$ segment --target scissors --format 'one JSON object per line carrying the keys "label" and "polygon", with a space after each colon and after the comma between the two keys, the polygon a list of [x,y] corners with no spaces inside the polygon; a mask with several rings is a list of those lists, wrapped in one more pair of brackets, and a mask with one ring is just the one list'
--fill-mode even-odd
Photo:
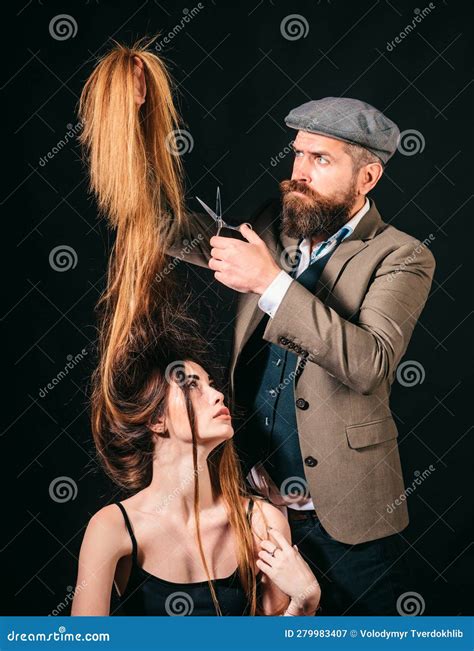
{"label": "scissors", "polygon": [[[217,235],[219,235],[222,228],[227,228],[233,230],[240,231],[240,226],[233,226],[226,223],[222,218],[222,207],[221,202],[220,187],[217,187],[216,200],[216,207],[215,211],[214,211],[198,197],[195,197],[199,202],[204,209],[213,219],[217,225]],[[251,224],[247,223],[245,224],[250,227],[248,228],[252,228]]]}

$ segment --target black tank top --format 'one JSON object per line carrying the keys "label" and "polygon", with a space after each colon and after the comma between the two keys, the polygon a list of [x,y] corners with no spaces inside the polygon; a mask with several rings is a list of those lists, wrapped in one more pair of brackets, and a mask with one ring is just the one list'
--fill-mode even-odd
{"label": "black tank top", "polygon": [[[120,614],[143,616],[148,615],[153,616],[192,615],[211,616],[217,614],[214,605],[207,580],[193,583],[177,583],[168,581],[151,574],[138,565],[138,545],[127,512],[121,502],[115,502],[121,510],[132,542],[132,565],[128,583],[123,593],[119,598]],[[239,577],[238,568],[229,576],[212,580],[221,611],[224,616],[240,616],[249,614],[249,603]],[[250,497],[247,514],[247,518],[250,525],[254,501]]]}

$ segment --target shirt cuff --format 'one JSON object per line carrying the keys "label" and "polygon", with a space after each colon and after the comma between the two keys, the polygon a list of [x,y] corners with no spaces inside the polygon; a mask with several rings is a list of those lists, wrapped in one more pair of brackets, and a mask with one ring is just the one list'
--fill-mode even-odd
{"label": "shirt cuff", "polygon": [[291,277],[286,271],[281,270],[274,280],[270,284],[261,296],[258,302],[258,305],[262,311],[266,312],[271,318],[273,318],[291,283],[293,279]]}

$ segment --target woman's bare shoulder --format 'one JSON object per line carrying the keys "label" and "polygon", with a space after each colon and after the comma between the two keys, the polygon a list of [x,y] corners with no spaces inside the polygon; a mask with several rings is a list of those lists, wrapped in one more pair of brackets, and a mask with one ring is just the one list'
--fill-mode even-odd
{"label": "woman's bare shoulder", "polygon": [[105,546],[109,551],[118,558],[131,552],[131,541],[125,525],[124,518],[119,507],[115,504],[109,504],[98,510],[89,520],[84,537],[84,544],[89,548],[93,548]]}
{"label": "woman's bare shoulder", "polygon": [[267,528],[270,527],[276,528],[288,538],[291,537],[289,524],[287,519],[283,512],[264,498],[252,494],[251,498],[254,502],[252,517],[252,528],[259,538],[267,538]]}

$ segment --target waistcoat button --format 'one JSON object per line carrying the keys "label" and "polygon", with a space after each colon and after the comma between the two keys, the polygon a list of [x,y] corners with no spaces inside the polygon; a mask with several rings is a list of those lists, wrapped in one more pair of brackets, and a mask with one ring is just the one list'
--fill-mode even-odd
{"label": "waistcoat button", "polygon": [[298,398],[296,401],[296,405],[299,409],[304,410],[308,409],[309,405],[309,403],[305,400],[302,398]]}

